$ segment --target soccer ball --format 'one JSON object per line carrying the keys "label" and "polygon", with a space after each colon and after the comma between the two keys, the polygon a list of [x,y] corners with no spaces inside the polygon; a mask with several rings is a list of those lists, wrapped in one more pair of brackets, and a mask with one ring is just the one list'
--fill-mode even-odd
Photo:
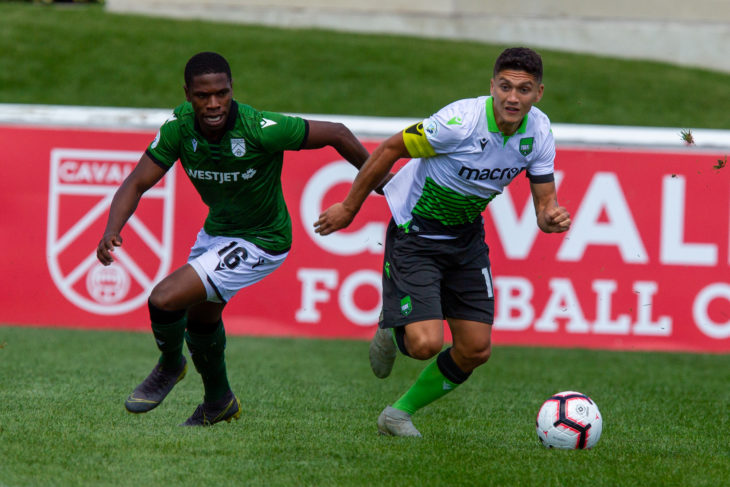
{"label": "soccer ball", "polygon": [[548,448],[571,449],[589,449],[595,446],[601,436],[602,428],[602,417],[596,404],[587,396],[579,392],[571,391],[565,391],[555,394],[543,403],[537,414],[536,423],[537,434],[542,444]]}

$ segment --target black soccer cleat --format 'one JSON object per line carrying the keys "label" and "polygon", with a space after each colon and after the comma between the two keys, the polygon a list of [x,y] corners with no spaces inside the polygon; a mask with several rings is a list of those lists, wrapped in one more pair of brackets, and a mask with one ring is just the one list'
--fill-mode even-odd
{"label": "black soccer cleat", "polygon": [[198,406],[193,414],[183,423],[179,426],[211,426],[216,423],[223,421],[230,423],[232,419],[238,420],[241,415],[241,402],[230,390],[222,399],[211,402],[204,402]]}
{"label": "black soccer cleat", "polygon": [[128,397],[125,402],[125,408],[132,413],[145,413],[157,407],[165,398],[176,384],[185,377],[187,370],[187,365],[185,357],[183,355],[180,367],[177,370],[171,371],[164,369],[158,364],[154,367],[152,371],[135,389]]}

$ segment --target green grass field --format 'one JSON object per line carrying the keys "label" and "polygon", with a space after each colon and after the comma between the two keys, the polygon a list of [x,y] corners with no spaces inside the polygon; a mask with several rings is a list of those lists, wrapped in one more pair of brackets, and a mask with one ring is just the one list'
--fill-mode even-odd
{"label": "green grass field", "polygon": [[[4,47],[0,62],[0,102],[45,104],[171,108],[182,102],[183,67],[190,55],[202,50],[217,50],[231,61],[236,98],[255,107],[283,112],[425,117],[453,100],[487,94],[493,61],[504,47],[467,42],[330,32],[319,30],[283,29],[106,14],[100,6],[51,7],[21,3],[0,3],[0,45]],[[701,128],[730,128],[730,112],[723,101],[728,97],[730,74],[678,67],[659,63],[621,60],[540,50],[545,60],[545,97],[539,105],[554,122]]]}
{"label": "green grass field", "polygon": [[[151,334],[0,327],[0,486],[60,485],[83,486],[171,485],[352,486],[485,485],[544,486],[720,486],[730,478],[729,409],[730,356],[663,353],[636,353],[496,347],[491,361],[458,390],[414,415],[414,422],[424,435],[422,439],[388,438],[377,436],[375,421],[381,409],[409,386],[423,363],[400,357],[390,378],[377,380],[368,369],[366,342],[229,337],[227,353],[231,384],[242,399],[244,411],[241,421],[193,430],[176,426],[190,415],[203,396],[199,376],[192,371],[159,408],[139,417],[124,411],[123,399],[149,371],[156,357]],[[533,421],[541,402],[556,391],[575,388],[591,395],[604,414],[604,434],[592,451],[551,451],[539,445]]]}
{"label": "green grass field", "polygon": [[[158,409],[139,417],[124,412],[125,395],[148,373],[156,357],[152,334],[0,326],[0,487],[33,486],[221,485],[302,486],[704,486],[727,485],[730,474],[730,355],[646,353],[495,347],[493,358],[460,389],[416,414],[414,421],[425,437],[419,440],[378,437],[375,424],[378,413],[412,383],[424,364],[401,357],[390,379],[379,381],[368,370],[366,342],[228,337],[229,379],[245,405],[241,421],[193,430],[178,427],[203,397],[199,376],[193,371]],[[493,60],[504,46],[390,36],[370,36],[310,30],[289,30],[105,14],[101,7],[46,7],[24,3],[0,2],[0,103],[23,103],[170,108],[182,101],[182,68],[188,57],[199,50],[218,50],[231,60],[237,98],[258,108],[290,112],[419,117],[426,116],[452,100],[486,93]],[[541,51],[546,64],[544,109],[554,122],[710,128],[730,128],[730,113],[726,106],[730,75],[661,64]],[[605,420],[602,440],[589,452],[550,451],[538,445],[533,420],[543,399],[566,388],[588,393],[599,404]]]}

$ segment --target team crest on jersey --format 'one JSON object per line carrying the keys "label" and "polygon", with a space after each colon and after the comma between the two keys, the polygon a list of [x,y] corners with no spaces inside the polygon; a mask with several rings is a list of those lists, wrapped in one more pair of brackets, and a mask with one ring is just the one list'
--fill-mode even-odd
{"label": "team crest on jersey", "polygon": [[154,285],[168,273],[171,267],[174,202],[175,172],[172,168],[153,190],[144,194],[137,209],[126,225],[123,234],[124,246],[115,248],[113,255],[115,262],[107,267],[97,262],[95,245],[104,226],[112,199],[118,187],[135,167],[140,155],[138,151],[83,150],[56,148],[51,151],[46,253],[48,269],[54,283],[62,295],[76,306],[86,311],[102,315],[120,315],[144,306]]}
{"label": "team crest on jersey", "polygon": [[233,154],[237,157],[243,157],[246,152],[246,148],[245,139],[241,138],[233,139],[232,137],[231,142],[231,150]]}
{"label": "team crest on jersey", "polygon": [[192,138],[191,141],[192,146],[193,150],[193,152],[195,152],[197,151],[198,141],[194,138]]}
{"label": "team crest on jersey", "polygon": [[151,149],[155,149],[158,145],[160,140],[161,135],[160,131],[158,131],[152,143],[151,144]]}
{"label": "team crest on jersey", "polygon": [[435,120],[429,118],[424,126],[424,130],[428,135],[432,137],[436,137],[438,134],[438,125]]}
{"label": "team crest on jersey", "polygon": [[528,138],[521,138],[519,145],[519,151],[523,156],[527,156],[532,152],[533,148],[533,144],[534,138],[530,137]]}

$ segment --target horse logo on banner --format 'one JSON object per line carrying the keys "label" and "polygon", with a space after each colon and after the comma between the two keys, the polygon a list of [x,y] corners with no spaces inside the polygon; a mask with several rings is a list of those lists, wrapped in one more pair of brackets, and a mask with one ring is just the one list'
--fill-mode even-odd
{"label": "horse logo on banner", "polygon": [[56,286],[66,298],[80,308],[100,315],[115,315],[132,311],[145,303],[153,286],[167,274],[171,265],[174,206],[175,168],[171,169],[160,183],[146,192],[133,216],[129,219],[123,231],[124,246],[115,248],[113,255],[115,262],[109,266],[100,265],[96,257],[96,247],[103,232],[112,199],[118,187],[134,167],[140,156],[139,152],[129,151],[58,149],[51,150],[46,256],[49,271]]}

